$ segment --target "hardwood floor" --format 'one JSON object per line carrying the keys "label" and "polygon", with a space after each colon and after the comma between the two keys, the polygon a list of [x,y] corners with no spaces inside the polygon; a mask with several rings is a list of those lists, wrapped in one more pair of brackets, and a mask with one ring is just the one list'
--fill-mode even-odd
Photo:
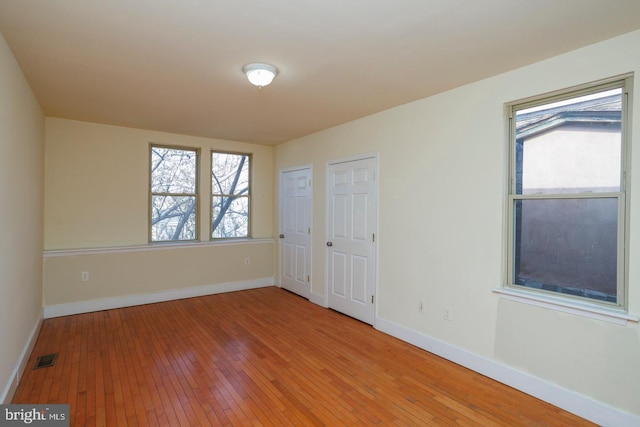
{"label": "hardwood floor", "polygon": [[[249,426],[448,425],[477,426],[586,426],[591,424],[571,414],[377,331],[365,324],[313,304],[284,290],[272,287],[64,317],[45,320],[28,367],[12,403],[69,403],[72,426],[201,426],[215,425]],[[32,370],[36,356],[59,352],[56,366]]]}

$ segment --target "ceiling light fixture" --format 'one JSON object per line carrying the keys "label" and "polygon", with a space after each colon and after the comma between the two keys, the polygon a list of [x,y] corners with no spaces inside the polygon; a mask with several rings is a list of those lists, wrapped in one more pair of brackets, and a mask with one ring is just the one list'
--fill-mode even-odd
{"label": "ceiling light fixture", "polygon": [[243,70],[247,77],[250,83],[254,85],[259,87],[263,87],[269,85],[274,79],[278,72],[277,68],[271,65],[262,63],[251,63],[243,67]]}

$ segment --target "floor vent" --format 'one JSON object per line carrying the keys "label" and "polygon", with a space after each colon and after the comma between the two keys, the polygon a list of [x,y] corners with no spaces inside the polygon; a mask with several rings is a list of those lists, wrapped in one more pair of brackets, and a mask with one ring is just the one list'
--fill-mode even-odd
{"label": "floor vent", "polygon": [[36,363],[34,367],[34,369],[38,369],[43,368],[54,366],[58,355],[58,353],[54,353],[52,354],[45,355],[37,357]]}

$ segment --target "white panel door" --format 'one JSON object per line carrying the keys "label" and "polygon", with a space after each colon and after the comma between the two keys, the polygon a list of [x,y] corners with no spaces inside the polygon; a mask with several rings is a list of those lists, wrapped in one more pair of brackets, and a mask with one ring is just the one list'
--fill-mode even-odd
{"label": "white panel door", "polygon": [[280,266],[281,286],[308,299],[310,295],[310,279],[311,254],[310,250],[311,204],[311,172],[309,168],[281,172],[280,177]]}
{"label": "white panel door", "polygon": [[376,162],[374,158],[357,160],[330,164],[328,169],[327,184],[327,220],[328,224],[327,259],[328,303],[329,307],[367,323],[373,324],[375,311],[374,301],[376,262],[376,246],[375,241],[377,198],[377,187],[375,182]]}

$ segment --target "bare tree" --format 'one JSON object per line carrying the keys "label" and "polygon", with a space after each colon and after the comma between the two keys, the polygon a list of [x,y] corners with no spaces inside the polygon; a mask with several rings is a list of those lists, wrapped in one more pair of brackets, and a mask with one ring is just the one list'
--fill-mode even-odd
{"label": "bare tree", "polygon": [[[193,150],[153,146],[151,152],[151,241],[193,240],[197,238],[196,210],[197,206],[197,152]],[[211,185],[212,195],[211,204],[212,238],[247,237],[249,232],[249,155],[228,153],[212,153]]]}
{"label": "bare tree", "polygon": [[212,237],[216,238],[235,237],[248,237],[249,193],[249,156],[243,154],[213,153],[212,158]]}
{"label": "bare tree", "polygon": [[196,239],[196,190],[197,154],[195,150],[164,148],[166,147],[152,147],[151,158],[151,228],[153,241],[188,240]]}

